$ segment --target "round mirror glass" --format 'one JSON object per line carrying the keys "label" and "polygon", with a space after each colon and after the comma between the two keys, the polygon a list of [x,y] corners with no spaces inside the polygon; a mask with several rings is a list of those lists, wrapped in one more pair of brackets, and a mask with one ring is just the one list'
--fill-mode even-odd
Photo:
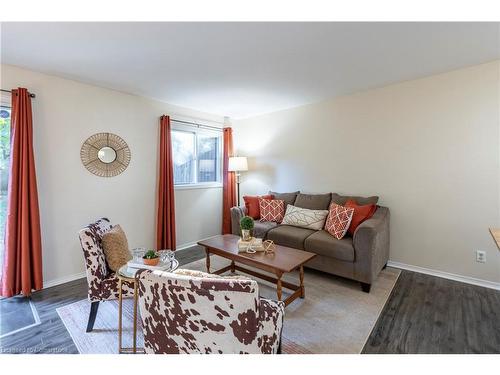
{"label": "round mirror glass", "polygon": [[102,147],[98,152],[98,157],[100,161],[107,164],[112,163],[116,158],[116,152],[113,148],[109,147]]}

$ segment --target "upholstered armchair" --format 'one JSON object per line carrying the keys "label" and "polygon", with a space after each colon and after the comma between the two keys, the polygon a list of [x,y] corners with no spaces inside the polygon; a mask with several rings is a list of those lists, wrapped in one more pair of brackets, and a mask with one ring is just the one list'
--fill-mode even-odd
{"label": "upholstered armchair", "polygon": [[141,270],[136,276],[139,283],[139,306],[144,335],[144,344],[146,353],[242,353],[279,353],[280,349],[284,310],[283,302],[275,301],[259,298],[257,282],[247,278],[227,277],[197,272],[192,273],[179,271],[172,273],[159,271]]}
{"label": "upholstered armchair", "polygon": [[[108,267],[105,258],[101,240],[103,234],[110,230],[112,226],[108,218],[102,218],[91,224],[79,231],[79,237],[84,256],[86,267],[86,274],[88,285],[88,298],[91,303],[91,307],[86,332],[92,331],[100,301],[118,299],[119,292],[118,289],[118,277]],[[133,285],[123,282],[123,297],[133,297]]]}

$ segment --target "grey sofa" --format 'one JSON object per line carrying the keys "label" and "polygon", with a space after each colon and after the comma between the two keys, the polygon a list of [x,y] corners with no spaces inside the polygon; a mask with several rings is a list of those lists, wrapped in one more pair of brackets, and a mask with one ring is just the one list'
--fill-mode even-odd
{"label": "grey sofa", "polygon": [[[272,222],[261,222],[256,219],[253,236],[272,240],[277,244],[316,253],[318,255],[305,265],[310,268],[355,280],[360,282],[363,291],[369,292],[371,285],[381,271],[386,265],[389,258],[390,232],[389,233],[390,212],[387,207],[378,206],[374,216],[360,224],[352,237],[348,235],[339,241],[324,230],[317,231],[288,225],[282,225]],[[283,199],[287,205],[292,204],[299,207],[311,209],[328,209],[331,201],[343,205],[350,198],[354,199],[359,205],[377,203],[379,197],[368,197],[342,196],[335,193],[321,194],[279,193],[269,192],[275,195],[275,199]],[[239,221],[246,213],[246,207],[233,207],[231,210],[232,234],[240,235]]]}

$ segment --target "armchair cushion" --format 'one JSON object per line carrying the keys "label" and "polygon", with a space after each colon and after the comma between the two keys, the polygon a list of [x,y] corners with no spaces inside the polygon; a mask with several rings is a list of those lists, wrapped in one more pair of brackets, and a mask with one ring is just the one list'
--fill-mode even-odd
{"label": "armchair cushion", "polygon": [[141,270],[137,275],[139,286],[139,305],[143,328],[145,349],[147,353],[277,353],[280,342],[284,311],[284,303],[260,299],[258,295],[258,283],[253,280],[241,280],[207,276],[196,277],[159,271]]}
{"label": "armchair cushion", "polygon": [[[106,278],[101,281],[101,287],[100,291],[99,300],[113,300],[119,298],[119,287],[118,289],[119,280],[115,273],[111,273]],[[122,288],[123,292],[122,293],[123,298],[133,297],[134,293],[134,285],[126,281],[123,281]]]}

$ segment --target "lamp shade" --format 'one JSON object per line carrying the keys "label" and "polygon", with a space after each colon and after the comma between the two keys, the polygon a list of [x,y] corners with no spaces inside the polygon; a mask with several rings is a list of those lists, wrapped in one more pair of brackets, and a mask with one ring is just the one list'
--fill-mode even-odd
{"label": "lamp shade", "polygon": [[228,171],[238,172],[241,171],[247,171],[248,169],[247,158],[245,157],[231,157],[229,158]]}

